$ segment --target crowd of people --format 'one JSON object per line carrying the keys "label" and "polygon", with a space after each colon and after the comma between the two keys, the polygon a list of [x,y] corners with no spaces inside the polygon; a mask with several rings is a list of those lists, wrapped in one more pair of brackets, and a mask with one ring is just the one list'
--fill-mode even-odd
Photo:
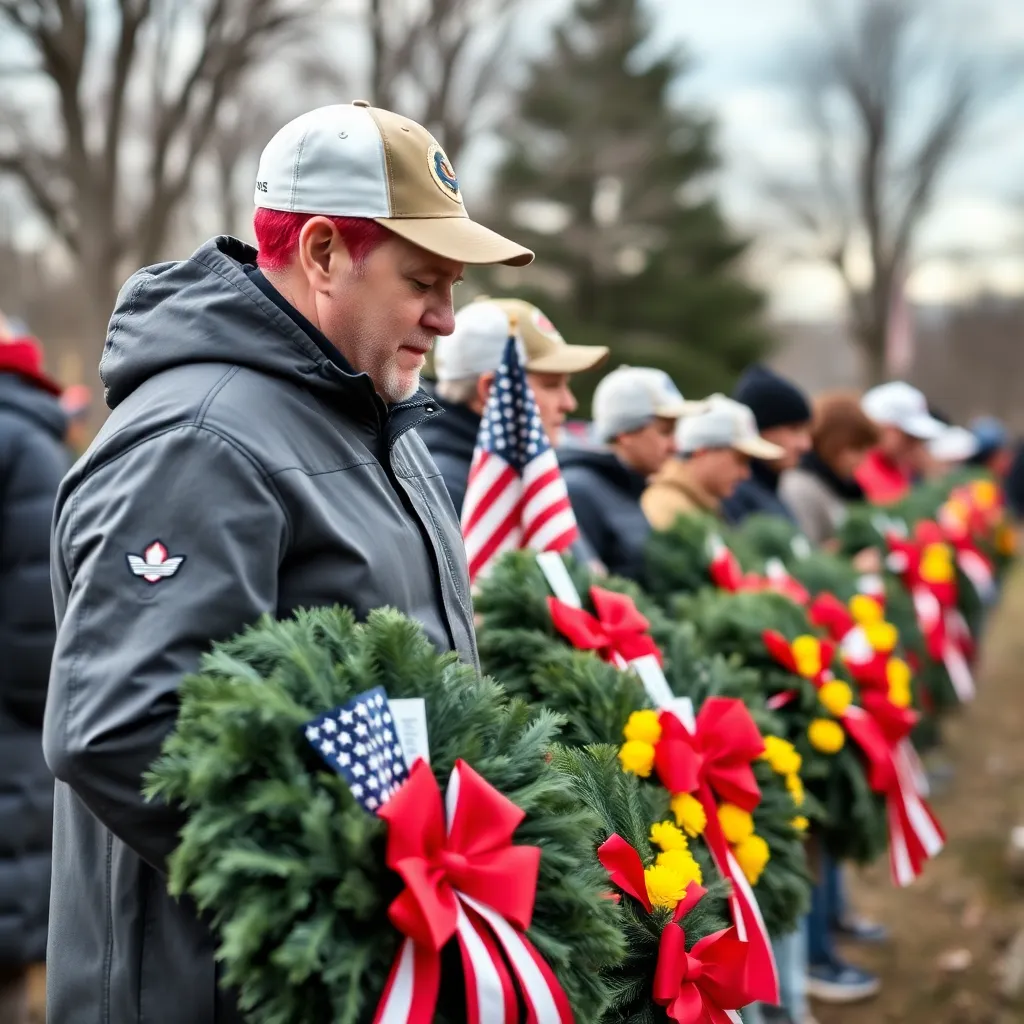
{"label": "crowd of people", "polygon": [[[736,524],[757,511],[793,520],[812,544],[828,546],[851,500],[885,501],[965,460],[986,464],[1006,480],[1009,500],[1024,514],[1024,452],[991,417],[955,427],[907,382],[813,397],[761,364],[743,374],[732,393],[684,398],[679,385],[657,368],[620,366],[603,376],[594,393],[591,423],[577,422],[572,377],[604,368],[608,350],[568,343],[541,310],[516,298],[481,298],[454,312],[451,290],[467,264],[524,265],[533,254],[468,218],[453,168],[426,129],[398,115],[359,103],[319,108],[284,126],[263,151],[255,189],[257,249],[229,237],[214,238],[188,259],[141,270],[125,284],[111,322],[101,370],[110,417],[86,450],[91,393],[80,385],[62,391],[42,370],[40,347],[21,330],[0,330],[0,637],[0,1021],[27,1022],[27,969],[44,958],[49,900],[48,1019],[57,1024],[222,1024],[243,1019],[231,995],[218,987],[213,938],[192,904],[168,896],[164,871],[181,823],[178,814],[141,796],[141,780],[175,722],[177,686],[213,642],[234,634],[266,613],[285,618],[298,608],[342,604],[361,616],[388,604],[418,620],[435,646],[478,665],[471,598],[459,520],[482,414],[509,336],[517,338],[544,430],[555,448],[581,534],[573,553],[597,569],[642,581],[647,534],[693,511]],[[833,1002],[862,999],[878,990],[878,980],[838,956],[834,935],[878,942],[885,934],[846,907],[839,867],[823,862],[806,931],[776,943],[788,1005],[761,1010],[765,1020],[808,1021],[805,993]],[[436,381],[423,391],[418,376],[433,345]]]}

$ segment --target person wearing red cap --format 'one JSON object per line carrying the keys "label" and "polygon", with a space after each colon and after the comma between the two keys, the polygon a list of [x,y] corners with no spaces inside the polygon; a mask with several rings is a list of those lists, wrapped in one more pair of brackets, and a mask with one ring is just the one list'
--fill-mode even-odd
{"label": "person wearing red cap", "polygon": [[42,750],[42,724],[55,631],[54,612],[49,583],[49,529],[55,496],[68,462],[63,444],[64,420],[57,398],[61,388],[43,372],[41,347],[33,338],[16,335],[0,314],[0,656],[0,790],[5,794],[0,804],[0,948],[0,1020],[7,1024],[25,1024],[29,1020],[28,981],[30,966],[44,962],[47,936],[53,783]]}

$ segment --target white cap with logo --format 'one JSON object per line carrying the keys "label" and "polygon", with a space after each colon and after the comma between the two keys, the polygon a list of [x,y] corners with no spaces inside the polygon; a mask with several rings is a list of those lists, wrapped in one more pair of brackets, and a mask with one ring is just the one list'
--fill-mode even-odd
{"label": "white cap with logo", "polygon": [[577,346],[567,344],[554,325],[538,307],[519,299],[493,299],[483,296],[456,312],[454,332],[450,335],[438,337],[435,344],[434,366],[437,379],[441,382],[466,379],[498,369],[509,335],[514,334],[521,340],[525,370],[530,372],[571,374],[595,368],[607,359],[608,349],[600,346]]}
{"label": "white cap with logo", "polygon": [[895,427],[914,438],[927,441],[937,439],[946,429],[946,425],[929,413],[926,398],[920,390],[902,381],[893,381],[875,387],[866,392],[861,401],[863,412],[877,424]]}
{"label": "white cap with logo", "polygon": [[594,393],[592,407],[594,431],[600,441],[607,442],[623,434],[641,429],[657,418],[677,419],[701,408],[701,403],[687,402],[669,376],[663,371],[652,368],[620,366],[601,380]]}
{"label": "white cap with logo", "polygon": [[532,261],[533,252],[470,219],[464,206],[458,179],[441,146],[421,125],[398,114],[358,102],[320,107],[293,119],[276,133],[261,154],[254,197],[256,207],[285,212],[371,219],[427,251],[471,266],[503,263],[520,267]]}
{"label": "white cap with logo", "polygon": [[758,432],[754,412],[747,406],[720,394],[716,394],[703,401],[701,410],[680,420],[676,429],[676,444],[680,454],[690,454],[704,450],[730,448],[750,457],[769,461],[781,458],[785,453],[784,449],[764,439]]}

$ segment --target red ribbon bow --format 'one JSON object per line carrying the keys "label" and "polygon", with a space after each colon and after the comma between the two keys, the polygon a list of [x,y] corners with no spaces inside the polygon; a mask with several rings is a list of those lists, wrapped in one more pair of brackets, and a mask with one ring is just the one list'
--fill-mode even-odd
{"label": "red ribbon bow", "polygon": [[592,586],[590,592],[596,616],[550,596],[547,600],[554,627],[578,649],[598,651],[605,660],[623,667],[635,660],[649,655],[655,657],[660,665],[662,661],[661,652],[649,634],[650,622],[639,611],[630,596]]}
{"label": "red ribbon bow", "polygon": [[753,893],[732,853],[719,821],[717,800],[728,801],[751,813],[762,800],[751,763],[765,751],[764,741],[746,706],[739,699],[712,697],[705,701],[696,719],[696,729],[692,734],[671,711],[662,711],[659,720],[663,732],[655,748],[655,767],[662,782],[671,793],[693,793],[702,805],[707,821],[704,836],[718,870],[732,882],[731,908],[740,936],[747,944],[748,987],[754,999],[775,1003],[778,999],[778,978],[769,938]]}
{"label": "red ribbon bow", "polygon": [[[533,1020],[571,1022],[573,1018],[566,997],[550,968],[525,936],[532,916],[541,853],[538,847],[512,845],[513,835],[525,813],[490,785],[463,760],[456,761],[448,787],[449,820],[447,824],[439,787],[429,766],[421,758],[413,767],[408,780],[378,813],[389,824],[386,864],[402,878],[406,886],[389,908],[389,919],[406,938],[393,966],[374,1019],[375,1024],[430,1024],[434,1018],[441,976],[441,948],[457,936],[466,978],[467,1009],[469,1024],[513,1024],[519,1018],[516,995],[498,944],[503,947]],[[537,971],[521,971],[524,958],[536,966]]]}
{"label": "red ribbon bow", "polygon": [[782,594],[800,605],[806,605],[810,597],[809,592],[782,567],[775,571],[764,576],[753,573],[744,573],[736,556],[720,539],[715,538],[712,542],[712,554],[709,566],[709,572],[714,583],[720,588],[734,593],[770,591]]}
{"label": "red ribbon bow", "polygon": [[[749,989],[748,944],[739,939],[733,926],[700,939],[687,953],[683,920],[707,892],[698,884],[690,882],[683,900],[676,906],[672,919],[662,931],[653,987],[653,1000],[665,1009],[669,1018],[681,1024],[727,1024],[738,1019],[728,1011],[736,1010],[759,997]],[[598,850],[599,859],[608,871],[613,883],[637,900],[651,913],[652,908],[646,889],[642,862],[637,851],[617,835],[612,835]]]}
{"label": "red ribbon bow", "polygon": [[846,605],[831,593],[821,593],[812,603],[809,610],[810,621],[825,630],[831,639],[838,644],[841,655],[856,682],[864,687],[888,691],[887,665],[891,654],[872,649],[864,630],[855,620]]}

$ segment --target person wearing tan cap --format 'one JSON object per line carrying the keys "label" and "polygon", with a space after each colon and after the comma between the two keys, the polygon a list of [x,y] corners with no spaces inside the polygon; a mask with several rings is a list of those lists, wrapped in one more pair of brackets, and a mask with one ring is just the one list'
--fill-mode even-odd
{"label": "person wearing tan cap", "polygon": [[722,502],[732,496],[737,486],[750,477],[750,459],[776,460],[784,454],[783,449],[759,436],[753,412],[749,408],[723,395],[715,395],[707,399],[703,410],[679,420],[676,430],[676,456],[671,457],[654,477],[644,493],[640,503],[653,529],[666,530],[681,515],[704,514],[720,519]]}
{"label": "person wearing tan cap", "polygon": [[436,340],[434,367],[437,380],[435,394],[446,415],[425,423],[419,430],[444,479],[457,513],[461,513],[470,467],[484,408],[509,335],[514,335],[521,341],[527,378],[537,404],[539,414],[552,447],[560,443],[564,421],[578,406],[571,389],[571,375],[598,367],[608,358],[608,348],[569,345],[542,311],[524,300],[482,297],[462,308],[456,315],[454,333]]}
{"label": "person wearing tan cap", "polygon": [[452,290],[467,264],[526,264],[533,254],[468,217],[457,176],[439,144],[422,126],[395,113],[358,103],[321,107],[286,124],[263,149],[254,189],[257,250],[232,237],[216,237],[187,259],[142,269],[124,285],[112,318],[101,366],[110,415],[84,459],[66,477],[57,498],[52,580],[58,624],[42,746],[55,777],[53,878],[48,954],[50,1019],[65,1024],[119,1024],[144,1017],[149,1024],[225,1024],[243,1019],[232,995],[218,986],[213,939],[191,903],[166,893],[167,856],[178,845],[181,815],[141,796],[141,779],[176,721],[178,684],[209,648],[267,614],[285,618],[301,607],[346,606],[361,620],[374,608],[391,605],[415,619],[435,646],[477,664],[469,581],[459,521],[417,428],[441,410],[419,387],[419,372],[435,339],[454,330]]}

